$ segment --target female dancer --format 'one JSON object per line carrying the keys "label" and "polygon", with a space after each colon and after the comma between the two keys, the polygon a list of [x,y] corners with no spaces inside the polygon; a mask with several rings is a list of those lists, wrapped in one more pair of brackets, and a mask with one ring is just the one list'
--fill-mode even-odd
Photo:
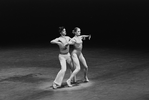
{"label": "female dancer", "polygon": [[66,70],[66,61],[70,66],[71,71],[75,70],[73,69],[73,65],[71,59],[71,57],[69,51],[69,45],[66,46],[67,43],[68,45],[68,42],[71,38],[67,36],[66,35],[66,29],[63,27],[59,27],[59,31],[61,35],[61,36],[51,41],[51,43],[56,44],[59,46],[60,50],[59,59],[61,67],[61,69],[58,73],[54,81],[52,87],[53,85],[53,89],[55,89],[61,86],[63,80]]}
{"label": "female dancer", "polygon": [[73,77],[77,76],[76,75],[80,70],[80,65],[79,60],[81,61],[84,66],[84,82],[88,82],[89,80],[87,76],[88,68],[88,66],[84,57],[82,53],[83,43],[82,38],[84,41],[86,37],[89,37],[90,40],[91,36],[92,35],[80,35],[81,33],[81,29],[77,27],[73,30],[73,34],[75,34],[75,36],[67,43],[73,45],[74,45],[74,51],[73,49],[71,56],[72,54],[72,58],[75,69],[68,80],[66,81],[68,86],[72,86],[71,83],[71,79],[72,81]]}

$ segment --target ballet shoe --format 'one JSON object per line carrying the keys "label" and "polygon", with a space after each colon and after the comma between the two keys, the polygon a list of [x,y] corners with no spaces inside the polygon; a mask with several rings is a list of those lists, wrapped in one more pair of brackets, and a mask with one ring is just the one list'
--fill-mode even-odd
{"label": "ballet shoe", "polygon": [[68,87],[72,87],[71,82],[72,81],[68,80],[66,82],[68,86]]}
{"label": "ballet shoe", "polygon": [[54,89],[56,89],[61,86],[55,83],[53,83],[52,88]]}
{"label": "ballet shoe", "polygon": [[90,79],[86,78],[85,77],[84,82],[89,82],[89,80]]}

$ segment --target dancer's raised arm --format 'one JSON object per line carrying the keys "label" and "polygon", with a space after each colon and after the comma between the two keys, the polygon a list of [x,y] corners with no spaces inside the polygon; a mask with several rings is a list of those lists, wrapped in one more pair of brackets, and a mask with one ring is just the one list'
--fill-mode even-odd
{"label": "dancer's raised arm", "polygon": [[71,45],[75,44],[75,41],[77,41],[73,38],[69,40],[68,44]]}
{"label": "dancer's raised arm", "polygon": [[81,35],[81,37],[84,41],[88,36],[89,41],[91,37],[91,35]]}
{"label": "dancer's raised arm", "polygon": [[50,41],[50,43],[54,44],[58,44],[58,45],[63,43],[58,39],[60,38],[57,38]]}

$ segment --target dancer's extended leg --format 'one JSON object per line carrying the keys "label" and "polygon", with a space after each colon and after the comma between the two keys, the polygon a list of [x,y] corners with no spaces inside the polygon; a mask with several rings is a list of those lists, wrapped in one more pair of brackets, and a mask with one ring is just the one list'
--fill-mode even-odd
{"label": "dancer's extended leg", "polygon": [[[71,57],[67,59],[67,63],[69,64],[70,68],[70,76],[72,74],[75,69],[75,67],[71,58]],[[73,83],[77,82],[76,81],[76,76],[74,76],[71,81]]]}
{"label": "dancer's extended leg", "polygon": [[68,80],[66,81],[69,87],[70,85],[71,87],[71,81],[76,75],[80,70],[80,64],[78,58],[76,54],[73,54],[72,56],[74,67],[75,65],[75,69]]}
{"label": "dancer's extended leg", "polygon": [[88,66],[84,57],[82,53],[79,55],[79,58],[82,63],[84,68],[83,67],[84,73],[84,81],[86,82],[90,81],[89,80],[87,76],[88,70]]}

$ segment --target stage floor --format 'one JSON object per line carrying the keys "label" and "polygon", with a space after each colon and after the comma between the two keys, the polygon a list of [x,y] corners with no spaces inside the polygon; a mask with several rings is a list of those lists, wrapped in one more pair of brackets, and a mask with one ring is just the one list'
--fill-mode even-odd
{"label": "stage floor", "polygon": [[[44,48],[9,48],[0,50],[0,100],[148,100],[149,98],[149,51],[141,50],[124,49],[104,48],[85,48],[84,46],[83,53],[89,67],[89,71],[88,75],[90,82],[81,84],[78,86],[70,88],[64,88],[55,90],[51,89],[48,89],[52,83],[57,73],[60,69],[58,58],[58,54],[59,52],[57,47],[48,47]],[[77,80],[83,80],[83,71],[81,70],[77,76]],[[64,83],[69,76],[69,70],[68,68],[65,76]]]}

